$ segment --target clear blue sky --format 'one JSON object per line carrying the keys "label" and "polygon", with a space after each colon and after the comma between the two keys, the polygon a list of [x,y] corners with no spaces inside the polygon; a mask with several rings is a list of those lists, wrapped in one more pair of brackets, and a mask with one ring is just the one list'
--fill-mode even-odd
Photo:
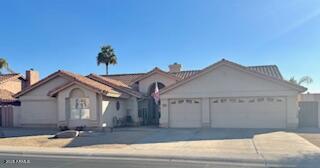
{"label": "clear blue sky", "polygon": [[311,92],[320,92],[320,0],[314,0],[210,0],[206,1],[198,0],[118,0],[111,1],[103,0],[19,0],[1,0],[0,5],[0,55],[8,60],[12,69],[22,73],[27,69],[33,68],[40,71],[42,77],[60,69],[67,70],[82,74],[94,73],[101,74],[105,70],[103,66],[97,67],[95,59],[101,45],[110,43],[114,48],[118,57],[118,65],[110,67],[110,73],[146,72],[156,66],[166,70],[169,63],[177,62],[182,64],[184,69],[200,69],[223,58],[245,65],[277,64],[285,77],[295,76],[298,78],[304,75],[309,75],[314,79],[314,83],[308,86]]}

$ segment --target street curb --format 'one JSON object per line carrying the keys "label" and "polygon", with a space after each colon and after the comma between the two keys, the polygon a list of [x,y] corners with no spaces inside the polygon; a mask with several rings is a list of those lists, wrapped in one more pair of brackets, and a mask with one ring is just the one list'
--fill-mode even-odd
{"label": "street curb", "polygon": [[162,155],[158,155],[126,154],[102,154],[82,153],[60,152],[46,152],[24,151],[16,152],[18,151],[12,151],[0,150],[1,155],[2,154],[22,155],[37,155],[41,157],[42,156],[53,156],[76,157],[97,158],[101,159],[106,158],[104,159],[111,158],[132,159],[147,159],[170,160],[189,161],[193,161],[214,162],[226,162],[235,163],[264,164],[264,160],[262,158],[258,159],[238,159],[224,158],[214,157],[192,156],[174,155],[168,156]]}

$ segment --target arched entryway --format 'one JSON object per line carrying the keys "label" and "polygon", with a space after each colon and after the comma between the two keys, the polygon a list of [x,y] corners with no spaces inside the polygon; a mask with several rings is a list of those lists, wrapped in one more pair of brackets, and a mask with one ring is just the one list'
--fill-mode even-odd
{"label": "arched entryway", "polygon": [[153,96],[153,95],[155,92],[156,87],[156,83],[157,83],[158,87],[159,91],[160,90],[166,86],[163,83],[159,82],[154,82],[149,87],[147,95],[149,96],[144,100],[145,111],[144,109],[142,113],[143,123],[141,124],[146,125],[159,125],[160,111],[160,101],[158,102],[156,102]]}
{"label": "arched entryway", "polygon": [[70,92],[66,102],[68,102],[68,107],[67,118],[68,126],[71,127],[85,126],[86,124],[86,120],[90,119],[90,110],[89,105],[90,107],[89,99],[85,94],[83,90],[79,88],[75,88],[70,91]]}
{"label": "arched entryway", "polygon": [[157,83],[159,91],[160,90],[166,86],[162,83],[160,82],[155,82],[153,83],[149,86],[148,93],[149,96],[153,96],[151,95],[155,92],[156,84]]}

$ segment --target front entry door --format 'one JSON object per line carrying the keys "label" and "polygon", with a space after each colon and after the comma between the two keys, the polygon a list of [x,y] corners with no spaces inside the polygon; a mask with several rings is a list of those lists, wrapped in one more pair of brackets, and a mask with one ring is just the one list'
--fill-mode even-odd
{"label": "front entry door", "polygon": [[152,97],[149,97],[139,101],[139,117],[143,118],[142,119],[141,124],[144,125],[155,125],[155,126],[159,125],[159,121],[160,115],[159,105],[157,105]]}

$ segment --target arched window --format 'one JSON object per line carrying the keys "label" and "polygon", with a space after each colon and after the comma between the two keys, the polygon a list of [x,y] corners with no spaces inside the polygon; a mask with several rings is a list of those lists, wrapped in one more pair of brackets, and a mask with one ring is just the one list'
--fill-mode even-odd
{"label": "arched window", "polygon": [[85,96],[84,92],[80,89],[79,88],[75,88],[73,89],[72,89],[69,95],[70,98],[85,97]]}
{"label": "arched window", "polygon": [[[148,94],[150,97],[155,91],[156,82],[152,83],[149,87]],[[157,82],[158,86],[159,91],[160,90],[166,86],[162,83],[160,82]]]}

